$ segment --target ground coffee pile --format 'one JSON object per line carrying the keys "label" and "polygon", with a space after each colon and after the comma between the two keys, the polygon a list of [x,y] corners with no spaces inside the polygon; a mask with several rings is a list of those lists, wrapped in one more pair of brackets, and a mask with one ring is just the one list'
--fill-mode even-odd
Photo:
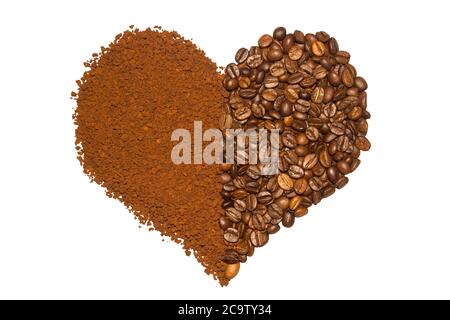
{"label": "ground coffee pile", "polygon": [[223,286],[228,283],[225,273],[225,265],[222,261],[225,248],[223,233],[218,224],[221,214],[220,184],[217,175],[217,167],[209,165],[174,165],[171,160],[171,150],[175,143],[171,141],[171,132],[178,128],[185,128],[192,132],[193,122],[200,119],[203,123],[203,129],[217,127],[218,116],[222,111],[225,94],[222,84],[222,77],[217,71],[217,66],[191,42],[181,37],[178,33],[163,31],[157,28],[143,31],[136,29],[117,35],[115,41],[84,64],[88,69],[78,82],[79,90],[71,95],[78,101],[73,120],[76,125],[76,142],[79,158],[86,174],[94,181],[105,188],[108,195],[121,201],[145,225],[155,229],[177,242],[182,244],[188,255],[192,252],[208,273],[213,275]]}

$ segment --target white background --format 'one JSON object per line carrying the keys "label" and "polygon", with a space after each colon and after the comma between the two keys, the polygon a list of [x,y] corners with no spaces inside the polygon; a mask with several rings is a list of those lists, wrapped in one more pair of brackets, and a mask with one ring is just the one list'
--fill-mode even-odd
{"label": "white background", "polygon": [[[251,298],[255,299],[370,298],[450,298],[449,130],[449,34],[450,26],[446,1],[269,1],[82,1],[1,1],[0,6],[1,45],[0,94],[0,298]],[[352,53],[351,62],[368,82],[369,109],[372,114],[368,135],[374,148],[362,156],[362,163],[345,188],[315,207],[290,230],[283,230],[243,266],[239,275],[224,289],[204,274],[202,267],[175,244],[161,241],[160,235],[142,229],[122,205],[106,197],[103,190],[83,175],[74,151],[74,128],[71,117],[74,103],[69,97],[84,69],[83,62],[131,24],[144,28],[158,24],[193,39],[220,66],[233,60],[235,49],[255,44],[260,35],[280,25],[309,32],[324,30],[336,37],[342,49]]]}

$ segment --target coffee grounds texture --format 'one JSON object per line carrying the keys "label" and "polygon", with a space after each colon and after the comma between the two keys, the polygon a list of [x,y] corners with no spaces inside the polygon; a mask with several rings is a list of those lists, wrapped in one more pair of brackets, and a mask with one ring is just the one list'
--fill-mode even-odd
{"label": "coffee grounds texture", "polygon": [[222,77],[216,65],[194,44],[177,33],[162,30],[158,27],[141,31],[132,28],[116,36],[115,40],[84,64],[87,70],[78,82],[78,93],[71,93],[77,104],[73,117],[76,128],[76,149],[85,174],[93,181],[105,188],[108,196],[119,200],[134,214],[141,224],[157,230],[163,235],[182,245],[188,255],[192,252],[205,269],[206,273],[211,275],[223,285],[227,285],[229,280],[225,276],[225,265],[222,261],[226,246],[223,240],[223,233],[218,224],[221,213],[220,185],[217,178],[218,168],[211,165],[174,165],[171,160],[171,151],[176,142],[171,141],[172,130],[184,128],[192,132],[194,120],[203,121],[203,130],[217,127],[218,116],[222,111],[227,95],[222,86]]}

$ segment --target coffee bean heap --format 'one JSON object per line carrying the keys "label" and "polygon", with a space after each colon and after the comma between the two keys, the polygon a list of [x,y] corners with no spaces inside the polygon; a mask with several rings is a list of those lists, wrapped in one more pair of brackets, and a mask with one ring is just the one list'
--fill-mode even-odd
{"label": "coffee bean heap", "polygon": [[229,95],[226,113],[221,120],[221,128],[263,128],[280,130],[280,149],[279,174],[272,176],[261,176],[261,165],[222,164],[221,181],[224,213],[219,222],[224,234],[224,241],[228,245],[223,260],[232,269],[252,255],[255,247],[265,246],[270,235],[280,231],[280,223],[285,227],[292,227],[296,217],[305,216],[310,206],[333,194],[348,183],[347,175],[358,168],[360,151],[368,151],[371,145],[366,137],[370,115],[367,110],[366,81],[358,75],[355,67],[349,63],[351,54],[339,49],[338,42],[324,31],[306,34],[297,30],[292,34],[287,34],[284,27],[275,28],[272,36],[267,34],[260,37],[257,46],[239,49],[235,56],[236,63],[229,64],[225,69],[223,84]]}

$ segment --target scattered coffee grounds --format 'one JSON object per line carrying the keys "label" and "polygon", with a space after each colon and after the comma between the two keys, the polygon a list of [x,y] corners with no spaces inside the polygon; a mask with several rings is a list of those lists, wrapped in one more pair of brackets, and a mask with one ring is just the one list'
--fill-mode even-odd
{"label": "scattered coffee grounds", "polygon": [[370,115],[367,110],[366,81],[357,74],[355,67],[349,63],[351,54],[339,49],[337,40],[324,32],[304,34],[300,30],[288,35],[285,28],[279,27],[270,35],[266,34],[260,37],[257,46],[239,49],[235,56],[236,63],[231,63],[226,67],[223,85],[229,92],[227,115],[222,118],[222,129],[233,128],[263,128],[280,130],[280,147],[279,174],[272,176],[261,176],[261,165],[223,165],[221,178],[224,213],[220,219],[224,240],[229,244],[224,254],[224,261],[230,265],[227,270],[230,274],[237,273],[239,262],[243,262],[254,253],[254,248],[264,246],[269,240],[269,235],[279,232],[280,226],[291,227],[297,218],[306,215],[309,207],[332,195],[348,183],[348,175],[360,165],[360,151],[368,151],[371,145],[366,137]]}
{"label": "scattered coffee grounds", "polygon": [[217,166],[209,165],[174,165],[171,160],[171,150],[176,142],[171,142],[172,131],[178,128],[185,128],[192,132],[194,120],[202,120],[204,129],[216,127],[225,102],[226,92],[222,86],[222,78],[215,64],[191,42],[181,37],[178,33],[163,31],[158,28],[142,31],[131,29],[116,36],[115,40],[84,64],[88,69],[78,83],[78,93],[71,93],[78,103],[73,116],[76,127],[76,145],[79,160],[90,179],[105,188],[109,196],[119,200],[145,225],[182,244],[188,256],[192,251],[207,273],[213,275],[223,286],[228,283],[223,256],[226,246],[218,222],[222,212]]}

